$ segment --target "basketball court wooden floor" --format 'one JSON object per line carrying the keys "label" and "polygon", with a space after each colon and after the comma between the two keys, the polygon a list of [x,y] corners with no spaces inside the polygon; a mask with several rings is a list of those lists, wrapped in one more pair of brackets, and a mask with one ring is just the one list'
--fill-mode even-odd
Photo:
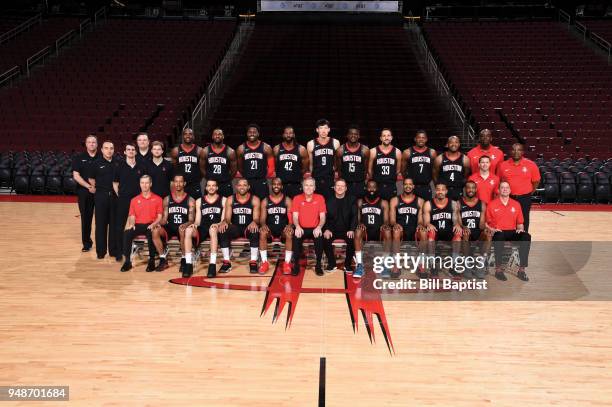
{"label": "basketball court wooden floor", "polygon": [[[477,406],[481,405],[524,406],[560,405],[569,406],[600,406],[612,404],[612,303],[603,301],[384,301],[384,309],[395,353],[389,351],[377,321],[374,325],[375,341],[371,343],[361,315],[354,333],[341,272],[319,277],[307,270],[291,325],[284,327],[288,305],[274,325],[272,309],[260,317],[266,292],[206,288],[172,284],[168,280],[179,277],[176,265],[161,273],[145,273],[143,261],[130,273],[119,273],[120,264],[111,259],[97,260],[94,252],[80,254],[78,210],[76,204],[4,203],[0,204],[1,255],[0,385],[70,385],[70,401],[52,405],[115,406],[256,406],[317,406],[323,391],[326,406]],[[612,212],[565,212],[533,211],[531,228],[534,240],[611,240]],[[610,284],[610,257],[594,250],[588,262],[601,274],[601,284]],[[232,272],[231,283],[266,287],[271,277],[250,277],[243,267]],[[523,283],[511,275],[505,284],[518,287]],[[532,281],[538,278],[535,270],[531,272]],[[323,295],[318,288],[330,288]]]}

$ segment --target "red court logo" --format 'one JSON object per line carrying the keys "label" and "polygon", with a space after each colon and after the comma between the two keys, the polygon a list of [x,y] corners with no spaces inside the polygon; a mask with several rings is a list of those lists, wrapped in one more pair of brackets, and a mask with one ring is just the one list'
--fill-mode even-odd
{"label": "red court logo", "polygon": [[266,292],[260,316],[264,315],[274,303],[274,309],[272,321],[274,324],[278,320],[283,310],[287,305],[286,329],[290,327],[296,309],[300,294],[345,294],[348,305],[354,333],[358,332],[359,318],[361,312],[370,341],[375,343],[374,322],[376,316],[390,353],[394,353],[394,349],[381,297],[377,290],[365,289],[365,287],[372,287],[372,281],[376,276],[372,273],[368,273],[361,279],[355,279],[350,275],[344,273],[345,288],[306,288],[301,286],[305,275],[306,259],[301,259],[301,273],[297,276],[281,274],[283,261],[278,261],[268,286],[236,284],[230,283],[226,280],[238,278],[255,277],[264,278],[268,276],[236,275],[228,275],[223,277],[223,282],[218,279],[209,279],[204,276],[199,276],[188,278],[179,278],[170,280],[171,283],[196,287],[202,287],[229,290],[262,291]]}

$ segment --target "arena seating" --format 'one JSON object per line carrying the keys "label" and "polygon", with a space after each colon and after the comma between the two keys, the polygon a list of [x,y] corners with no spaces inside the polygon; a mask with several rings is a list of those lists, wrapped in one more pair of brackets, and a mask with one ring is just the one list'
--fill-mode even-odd
{"label": "arena seating", "polygon": [[170,138],[182,115],[206,88],[206,82],[212,75],[231,39],[235,26],[234,22],[142,20],[108,20],[26,81],[20,82],[16,88],[5,89],[0,92],[0,151],[21,149],[27,145],[30,149],[72,151],[79,148],[86,134],[94,132],[102,139],[110,139],[118,143],[117,148],[122,149],[121,142],[132,141],[137,131],[148,130],[153,138],[165,141]]}
{"label": "arena seating", "polygon": [[21,15],[4,15],[0,16],[0,35],[1,35],[15,28],[21,24],[29,18],[32,17],[32,14],[25,14]]}
{"label": "arena seating", "polygon": [[369,144],[377,144],[380,128],[391,127],[400,145],[405,146],[412,142],[415,131],[420,128],[426,129],[434,146],[441,147],[440,140],[449,136],[454,129],[448,121],[448,113],[438,104],[437,97],[419,68],[417,59],[411,50],[407,34],[398,26],[314,25],[286,25],[258,24],[239,63],[221,103],[213,117],[211,126],[223,128],[229,143],[234,145],[245,141],[245,125],[251,122],[259,123],[266,141],[273,144],[279,141],[283,126],[292,125],[300,142],[304,144],[313,137],[316,119],[325,118],[331,121],[333,135],[344,141],[346,125],[354,122],[362,127],[362,138]]}
{"label": "arena seating", "polygon": [[540,156],[546,159],[587,156],[606,159],[612,156],[611,130],[612,112],[612,71],[604,59],[585,46],[568,32],[566,26],[553,22],[433,22],[424,24],[426,36],[431,49],[443,66],[445,73],[465,107],[471,112],[477,128],[489,128],[495,131],[494,142],[506,148],[518,139],[527,145],[529,158]]}
{"label": "arena seating", "polygon": [[12,40],[0,45],[0,74],[17,65],[21,67],[23,73],[25,70],[26,62],[29,57],[48,46],[54,46],[57,39],[71,30],[75,29],[78,30],[81,19],[77,18],[61,18],[57,17],[44,20],[42,24],[35,25],[28,31],[21,34]]}

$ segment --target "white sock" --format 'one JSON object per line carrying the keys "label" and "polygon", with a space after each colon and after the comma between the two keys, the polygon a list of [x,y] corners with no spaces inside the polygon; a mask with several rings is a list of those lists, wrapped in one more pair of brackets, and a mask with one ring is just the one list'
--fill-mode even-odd
{"label": "white sock", "polygon": [[229,261],[230,259],[230,251],[229,247],[227,248],[223,248],[221,249],[224,261]]}
{"label": "white sock", "polygon": [[163,259],[167,258],[166,257],[166,254],[160,254],[160,258]]}
{"label": "white sock", "polygon": [[217,253],[211,253],[210,256],[210,264],[216,264],[217,258]]}
{"label": "white sock", "polygon": [[184,257],[186,261],[186,264],[192,264],[192,253],[190,252],[191,253],[186,253],[186,255]]}
{"label": "white sock", "polygon": [[290,263],[292,259],[292,251],[286,251],[285,254],[285,263]]}
{"label": "white sock", "polygon": [[357,264],[361,264],[362,262],[362,252],[360,251],[356,251],[355,254],[356,262]]}
{"label": "white sock", "polygon": [[183,254],[181,257],[181,259],[184,259],[186,256]]}
{"label": "white sock", "polygon": [[250,256],[250,260],[253,261],[257,261],[258,257],[258,254],[259,250],[256,246],[255,248],[251,247],[250,250],[251,255]]}
{"label": "white sock", "polygon": [[261,250],[260,253],[261,258],[262,262],[267,262],[267,250]]}

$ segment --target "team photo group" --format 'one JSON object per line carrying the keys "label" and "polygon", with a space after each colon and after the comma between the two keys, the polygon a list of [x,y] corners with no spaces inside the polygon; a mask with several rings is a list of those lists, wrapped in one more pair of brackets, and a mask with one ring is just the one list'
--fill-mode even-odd
{"label": "team photo group", "polygon": [[[272,267],[268,259],[267,245],[273,240],[284,243],[283,274],[299,274],[304,241],[312,241],[316,258],[314,272],[320,276],[341,268],[355,278],[364,277],[364,243],[379,242],[385,255],[399,253],[402,241],[410,242],[421,253],[433,253],[437,241],[450,242],[453,254],[468,253],[476,241],[485,257],[494,249],[496,279],[507,280],[502,258],[505,241],[517,242],[519,259],[518,278],[526,281],[531,236],[528,232],[531,197],[540,182],[540,171],[533,161],[523,157],[523,145],[515,144],[506,153],[493,145],[491,132],[485,128],[479,134],[478,145],[465,154],[461,152],[460,137],[449,136],[444,153],[429,147],[426,131],[417,130],[412,146],[394,146],[392,129],[384,128],[379,133],[380,144],[374,147],[361,144],[359,126],[348,126],[344,142],[330,136],[330,123],[322,118],[315,123],[316,136],[304,145],[298,143],[292,126],[282,128],[282,142],[274,147],[262,141],[259,125],[247,125],[245,141],[234,149],[224,143],[223,130],[218,128],[199,146],[191,129],[183,129],[181,143],[167,152],[162,142],[151,141],[147,133],[139,133],[135,143],[118,147],[91,134],[85,138],[85,151],[73,158],[73,178],[77,181],[83,252],[90,251],[94,247],[99,260],[108,254],[122,264],[121,272],[132,270],[132,243],[136,237],[146,237],[149,256],[146,272],[168,269],[167,244],[173,237],[179,240],[181,255],[180,272],[184,278],[192,277],[199,255],[198,246],[209,239],[208,278],[231,271],[231,242],[239,237],[247,240],[250,247],[249,273],[266,274]],[[457,278],[484,279],[487,269],[474,268],[450,273]],[[346,243],[343,268],[337,264],[334,243]],[[435,277],[440,270],[421,268],[416,272],[419,278]],[[398,278],[401,272],[394,268],[383,268],[381,278]],[[221,266],[217,269],[219,247],[222,258]],[[95,237],[90,238],[95,214]],[[124,147],[123,156],[115,155]]]}

